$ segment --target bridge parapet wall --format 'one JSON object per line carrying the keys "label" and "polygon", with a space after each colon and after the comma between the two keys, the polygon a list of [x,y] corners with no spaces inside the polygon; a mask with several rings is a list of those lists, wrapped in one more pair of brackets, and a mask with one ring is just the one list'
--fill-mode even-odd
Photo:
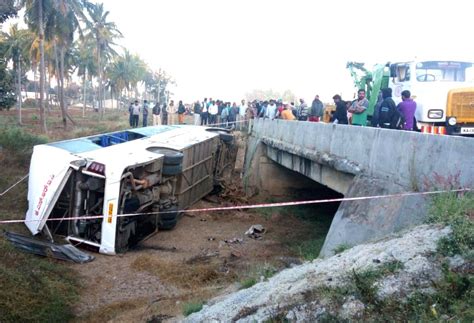
{"label": "bridge parapet wall", "polygon": [[[245,183],[258,187],[262,181],[259,172],[259,160],[264,157],[300,173],[349,197],[380,195],[454,187],[474,187],[474,139],[460,137],[432,135],[387,129],[292,121],[260,119],[253,122],[246,160]],[[429,200],[423,196],[412,196],[387,199],[353,201],[341,203],[332,223],[321,252],[322,257],[332,255],[334,248],[340,245],[354,245],[381,238],[387,235],[421,223],[425,219]]]}
{"label": "bridge parapet wall", "polygon": [[440,186],[451,180],[458,183],[452,183],[465,187],[471,186],[474,182],[474,140],[470,138],[434,135],[378,128],[349,126],[321,123],[301,122],[278,120],[259,119],[254,122],[252,130],[252,136],[258,139],[273,140],[282,142],[295,149],[305,150],[320,154],[324,153],[344,159],[351,162],[360,168],[364,175],[389,180],[412,190],[421,190],[432,189],[428,186]]}

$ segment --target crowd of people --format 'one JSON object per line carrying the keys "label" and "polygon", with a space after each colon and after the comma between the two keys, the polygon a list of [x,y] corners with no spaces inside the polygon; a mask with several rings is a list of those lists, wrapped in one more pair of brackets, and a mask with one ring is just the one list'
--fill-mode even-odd
{"label": "crowd of people", "polygon": [[[317,94],[309,106],[304,99],[300,99],[298,103],[290,102],[284,102],[280,99],[262,100],[255,100],[247,104],[245,100],[241,100],[240,104],[205,98],[201,101],[196,101],[190,105],[186,105],[180,100],[177,107],[172,99],[167,105],[155,104],[151,110],[153,125],[180,124],[185,124],[185,115],[193,115],[193,125],[205,125],[235,128],[241,128],[245,121],[251,119],[264,118],[272,120],[277,119],[316,122],[322,122],[326,107]],[[375,127],[410,130],[414,129],[414,115],[416,108],[416,104],[411,97],[411,93],[406,90],[401,93],[402,101],[397,106],[392,97],[392,90],[388,88],[383,88],[380,93],[371,120],[368,120],[368,112],[369,102],[363,89],[358,91],[357,99],[349,101],[343,101],[340,95],[333,95],[335,108],[326,111],[329,117],[329,122],[357,126],[365,126],[369,124]],[[146,99],[141,106],[137,99],[129,108],[131,127],[138,127],[140,116],[142,116],[142,124],[145,128],[148,124],[150,108]]]}
{"label": "crowd of people", "polygon": [[[411,97],[410,91],[406,90],[401,92],[402,101],[397,106],[392,97],[392,88],[383,88],[378,96],[373,115],[370,124],[375,127],[388,128],[392,129],[415,130],[416,125],[415,118],[416,103]],[[333,98],[336,108],[334,113],[331,118],[332,122],[340,124],[349,124],[357,126],[366,126],[368,122],[367,110],[369,106],[369,101],[367,100],[365,90],[362,89],[358,91],[358,98],[353,101],[343,101],[340,95],[335,95]]]}

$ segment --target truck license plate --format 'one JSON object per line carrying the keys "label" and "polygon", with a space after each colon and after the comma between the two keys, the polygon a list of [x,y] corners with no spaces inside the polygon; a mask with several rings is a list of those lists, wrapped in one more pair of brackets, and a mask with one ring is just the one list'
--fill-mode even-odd
{"label": "truck license plate", "polygon": [[460,133],[463,134],[474,134],[474,128],[463,128],[462,126]]}

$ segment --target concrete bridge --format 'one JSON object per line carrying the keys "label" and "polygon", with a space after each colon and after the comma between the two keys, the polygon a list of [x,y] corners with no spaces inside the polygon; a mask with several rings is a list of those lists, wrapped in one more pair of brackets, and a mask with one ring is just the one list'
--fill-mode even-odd
{"label": "concrete bridge", "polygon": [[[293,121],[257,119],[252,123],[246,153],[244,182],[248,193],[292,187],[294,179],[290,172],[282,171],[281,165],[348,197],[380,195],[424,191],[454,187],[473,187],[474,179],[474,139],[450,136],[443,136],[376,128]],[[343,244],[354,245],[382,237],[388,234],[423,222],[428,210],[429,196],[413,196],[342,202],[334,218],[321,253],[322,257],[331,255],[336,247]]]}

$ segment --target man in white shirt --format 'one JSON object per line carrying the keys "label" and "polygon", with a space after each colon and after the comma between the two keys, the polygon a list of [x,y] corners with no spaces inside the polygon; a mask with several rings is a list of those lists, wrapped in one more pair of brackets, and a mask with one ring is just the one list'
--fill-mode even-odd
{"label": "man in white shirt", "polygon": [[275,119],[276,114],[277,110],[277,109],[274,99],[270,100],[270,104],[268,104],[265,114],[265,117],[271,119],[271,120]]}
{"label": "man in white shirt", "polygon": [[139,117],[141,112],[141,108],[139,104],[138,100],[135,100],[134,104],[132,107],[132,127],[134,128],[138,127],[139,121]]}
{"label": "man in white shirt", "polygon": [[241,130],[245,126],[246,114],[247,110],[247,106],[245,100],[243,100],[241,101],[241,105],[239,108],[239,112],[237,116],[237,129]]}
{"label": "man in white shirt", "polygon": [[209,125],[215,126],[217,122],[218,107],[215,103],[215,101],[211,101],[211,103],[208,109],[209,117]]}

